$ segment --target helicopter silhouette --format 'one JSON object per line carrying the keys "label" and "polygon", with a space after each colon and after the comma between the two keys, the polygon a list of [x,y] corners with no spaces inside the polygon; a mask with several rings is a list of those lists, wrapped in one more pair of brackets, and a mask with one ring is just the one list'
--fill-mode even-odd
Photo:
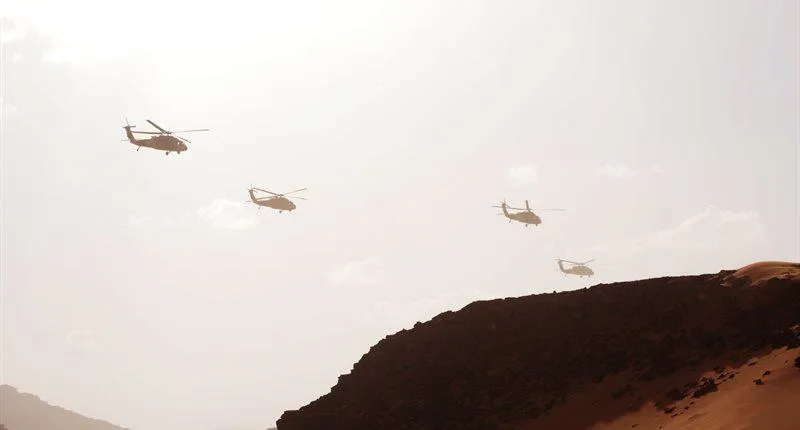
{"label": "helicopter silhouette", "polygon": [[[523,223],[526,228],[531,224],[537,226],[542,223],[542,219],[532,211],[529,205],[529,201],[525,199],[525,209],[511,207],[507,205],[504,198],[500,206],[492,206],[493,208],[502,208],[502,213],[497,215],[503,215],[509,219],[509,224],[512,220]],[[539,209],[544,210],[563,211],[566,209]],[[516,213],[511,213],[507,210],[509,209],[521,211]]]}
{"label": "helicopter silhouette", "polygon": [[[126,117],[126,126],[123,127],[126,133],[127,139],[130,143],[137,146],[137,152],[142,147],[165,151],[167,156],[171,152],[175,152],[179,154],[184,151],[188,150],[188,146],[183,142],[192,143],[188,140],[178,136],[172,136],[176,133],[180,133],[202,131],[211,131],[208,129],[198,129],[177,131],[175,132],[165,130],[148,119],[146,121],[159,130],[159,132],[147,131],[131,131],[131,129],[136,127],[129,124]],[[133,134],[145,134],[154,135],[153,137],[142,139],[137,139]]]}
{"label": "helicopter silhouette", "polygon": [[[592,262],[596,260],[593,259],[583,263],[579,263],[571,261],[558,258],[557,261],[560,270],[565,276],[569,274],[572,275],[576,275],[582,277],[586,276],[590,277],[594,274],[593,270],[585,265]],[[569,263],[574,266],[567,268],[564,267],[563,263]]]}
{"label": "helicopter silhouette", "polygon": [[[283,194],[279,194],[266,190],[252,187],[252,185],[248,190],[250,197],[250,201],[258,206],[259,211],[262,206],[271,208],[277,210],[281,213],[285,210],[290,212],[296,209],[296,204],[284,196],[288,194],[306,190],[307,188],[300,189]],[[258,191],[270,194],[273,196],[271,197],[256,197],[254,191]],[[292,197],[296,199],[307,200],[307,199],[300,197]]]}

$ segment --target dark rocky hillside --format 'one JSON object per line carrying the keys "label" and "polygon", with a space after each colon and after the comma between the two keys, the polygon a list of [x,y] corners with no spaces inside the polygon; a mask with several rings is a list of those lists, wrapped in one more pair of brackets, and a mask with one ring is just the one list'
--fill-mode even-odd
{"label": "dark rocky hillside", "polygon": [[521,422],[535,423],[575,394],[620,373],[630,374],[627,384],[621,384],[615,397],[625,396],[637,386],[681,372],[698,384],[669,391],[631,397],[630,405],[622,410],[607,409],[590,419],[587,425],[636,409],[651,400],[664,409],[692,392],[715,391],[700,375],[712,368],[743,365],[757,352],[800,347],[797,326],[800,322],[800,263],[763,262],[735,271],[696,276],[669,277],[595,286],[581,290],[471,303],[457,312],[446,312],[426,322],[389,336],[373,346],[327,394],[300,409],[285,412],[278,422],[278,430],[395,430],[482,430],[510,428]]}

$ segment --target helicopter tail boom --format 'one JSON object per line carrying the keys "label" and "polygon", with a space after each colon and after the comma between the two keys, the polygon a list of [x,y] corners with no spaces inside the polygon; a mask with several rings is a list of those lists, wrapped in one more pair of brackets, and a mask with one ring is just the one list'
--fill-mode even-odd
{"label": "helicopter tail boom", "polygon": [[507,206],[505,201],[504,200],[501,204],[503,215],[510,218],[510,215],[507,209]]}
{"label": "helicopter tail boom", "polygon": [[255,195],[252,187],[248,189],[248,191],[250,198],[253,203],[257,203],[257,199]]}
{"label": "helicopter tail boom", "polygon": [[127,118],[125,119],[127,125],[123,126],[124,131],[125,129],[126,136],[129,142],[133,144],[136,144],[136,139],[131,130],[133,128],[135,128],[135,126],[130,125]]}
{"label": "helicopter tail boom", "polygon": [[131,130],[133,126],[127,125],[123,127],[125,130],[128,141],[133,144],[136,144],[136,139]]}

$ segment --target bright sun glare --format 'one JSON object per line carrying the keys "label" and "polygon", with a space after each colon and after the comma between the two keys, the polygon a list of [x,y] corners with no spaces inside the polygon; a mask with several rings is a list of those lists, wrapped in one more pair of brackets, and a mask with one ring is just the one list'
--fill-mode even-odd
{"label": "bright sun glare", "polygon": [[[13,18],[15,24],[35,29],[53,40],[54,46],[46,59],[53,61],[83,64],[113,60],[135,54],[145,54],[156,60],[164,72],[178,74],[182,76],[218,73],[266,59],[271,55],[287,52],[301,52],[308,42],[326,31],[326,22],[342,23],[331,5],[320,4],[316,1],[298,3],[269,1],[255,2],[240,0],[201,2],[143,0],[131,3],[91,0],[63,1],[59,0],[8,0],[3,3],[0,15]],[[309,34],[308,28],[316,28],[317,34]]]}

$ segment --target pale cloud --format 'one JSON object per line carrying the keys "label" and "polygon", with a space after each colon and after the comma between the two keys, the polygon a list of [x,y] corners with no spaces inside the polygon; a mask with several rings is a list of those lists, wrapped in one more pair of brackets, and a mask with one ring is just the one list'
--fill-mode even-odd
{"label": "pale cloud", "polygon": [[628,166],[624,165],[613,165],[605,164],[607,165],[600,166],[596,168],[596,172],[602,175],[608,176],[614,178],[620,179],[629,178],[635,176],[635,171]]}
{"label": "pale cloud", "polygon": [[150,224],[154,221],[154,217],[145,215],[133,214],[129,216],[129,225],[136,227],[141,227]]}
{"label": "pale cloud", "polygon": [[517,187],[532,184],[538,181],[538,171],[532,166],[516,166],[509,169],[506,176],[506,180],[513,186]]}
{"label": "pale cloud", "polygon": [[217,228],[233,229],[240,230],[251,228],[257,225],[260,221],[257,215],[252,213],[247,213],[246,203],[230,201],[225,199],[215,199],[211,204],[198,210],[197,214],[199,219]]}
{"label": "pale cloud", "polygon": [[70,333],[66,336],[66,342],[71,346],[89,351],[96,351],[100,349],[100,344],[91,331],[85,329],[81,329]]}
{"label": "pale cloud", "polygon": [[386,282],[388,277],[385,271],[383,258],[376,256],[362,261],[350,262],[332,272],[329,276],[329,282],[336,287],[366,287],[378,285]]}
{"label": "pale cloud", "polygon": [[631,279],[654,276],[717,272],[721,268],[735,268],[767,257],[763,253],[767,244],[765,229],[757,213],[749,212],[737,213],[710,205],[701,212],[689,217],[675,226],[638,238],[597,245],[589,249],[600,259],[607,261],[625,262],[625,264],[615,263],[626,273],[625,277]]}
{"label": "pale cloud", "polygon": [[648,238],[647,243],[652,246],[662,248],[688,248],[706,250],[740,244],[749,244],[765,240],[765,231],[757,213],[751,212],[736,213],[722,209],[710,204],[704,211],[689,218],[672,228],[659,232]]}

